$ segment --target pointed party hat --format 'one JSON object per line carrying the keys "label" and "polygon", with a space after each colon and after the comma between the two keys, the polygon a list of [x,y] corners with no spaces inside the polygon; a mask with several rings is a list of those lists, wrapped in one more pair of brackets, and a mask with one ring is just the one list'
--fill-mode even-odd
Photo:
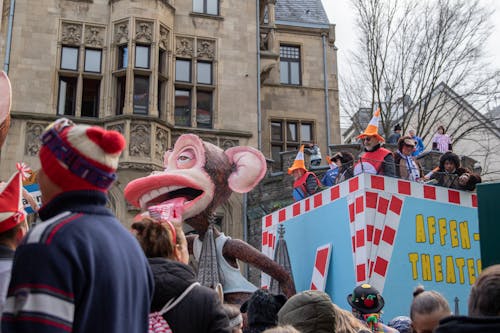
{"label": "pointed party hat", "polygon": [[379,142],[384,142],[385,140],[383,137],[378,134],[378,125],[380,117],[380,108],[378,108],[375,112],[367,127],[363,133],[362,133],[355,138],[360,139],[361,139],[367,136],[372,136],[376,137]]}
{"label": "pointed party hat", "polygon": [[26,216],[22,199],[22,180],[27,177],[29,169],[27,167],[24,163],[17,163],[16,167],[18,170],[10,179],[0,193],[0,233],[11,229],[22,222]]}
{"label": "pointed party hat", "polygon": [[293,171],[297,169],[302,169],[306,171],[307,171],[306,166],[305,168],[304,153],[304,145],[301,145],[301,146],[292,165],[288,170],[288,174],[292,174]]}

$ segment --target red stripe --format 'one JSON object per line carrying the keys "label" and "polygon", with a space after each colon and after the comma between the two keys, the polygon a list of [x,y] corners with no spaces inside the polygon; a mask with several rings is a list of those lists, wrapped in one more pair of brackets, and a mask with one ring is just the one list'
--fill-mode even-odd
{"label": "red stripe", "polygon": [[381,236],[381,230],[379,229],[375,229],[374,235],[374,239],[373,242],[375,245],[379,245],[380,240]]}
{"label": "red stripe", "polygon": [[398,193],[407,195],[411,195],[411,183],[407,181],[403,181],[399,180],[398,183]]}
{"label": "red stripe", "polygon": [[319,193],[317,194],[313,197],[314,201],[314,207],[316,208],[322,205],[322,195],[323,194]]}
{"label": "red stripe", "polygon": [[377,210],[380,213],[386,215],[388,206],[389,202],[390,201],[382,197],[380,197],[379,200]]}
{"label": "red stripe", "polygon": [[262,233],[262,245],[264,246],[268,244],[267,242],[268,238],[267,240],[268,236],[268,232],[266,231]]}
{"label": "red stripe", "polygon": [[330,189],[331,199],[333,201],[339,198],[340,196],[340,187],[338,184]]}
{"label": "red stripe", "polygon": [[351,238],[352,245],[351,243],[352,247],[352,250],[354,254],[356,251],[355,242],[355,238],[353,235]]}
{"label": "red stripe", "polygon": [[365,245],[365,239],[364,230],[357,230],[356,233],[356,246],[357,248],[362,247]]}
{"label": "red stripe", "polygon": [[27,283],[23,284],[17,284],[13,290],[14,292],[20,289],[24,288],[40,290],[46,290],[52,293],[58,294],[68,298],[74,298],[74,294],[60,289],[54,288],[53,286],[42,284],[35,284]]}
{"label": "red stripe", "polygon": [[359,214],[363,212],[364,210],[364,201],[362,196],[356,198],[355,205],[356,214]]}
{"label": "red stripe", "polygon": [[386,189],[385,188],[385,182],[384,177],[372,175],[371,178],[371,182],[372,188],[382,190]]}
{"label": "red stripe", "polygon": [[392,228],[387,226],[384,229],[383,235],[382,236],[382,240],[391,245],[393,245],[395,238],[396,232],[397,231]]}
{"label": "red stripe", "polygon": [[268,247],[271,247],[272,249],[272,240],[273,236],[272,233],[268,233],[268,242],[267,240]]}
{"label": "red stripe", "polygon": [[373,241],[373,237],[374,227],[373,225],[367,225],[367,240],[368,242],[372,242]]}
{"label": "red stripe", "polygon": [[267,217],[266,215],[265,226],[267,227],[272,226],[272,215],[268,215]]}
{"label": "red stripe", "polygon": [[348,209],[349,207],[349,214],[350,222],[352,223],[354,220],[354,203],[350,203],[352,204],[349,204]]}
{"label": "red stripe", "polygon": [[460,204],[460,193],[458,191],[448,190],[448,199],[450,203],[453,203]]}
{"label": "red stripe", "polygon": [[398,215],[400,215],[403,202],[402,200],[398,198],[393,196],[391,200],[390,206],[390,210]]}
{"label": "red stripe", "polygon": [[326,263],[328,256],[329,249],[328,248],[324,248],[317,252],[315,266],[323,277],[325,276]]}
{"label": "red stripe", "polygon": [[[38,323],[41,324],[53,326],[68,332],[72,332],[72,326],[70,326],[45,318],[34,317],[26,315],[17,315],[15,319],[16,322],[21,322],[25,321]],[[6,319],[5,316],[2,320],[2,321]],[[14,318],[11,319],[14,320]]]}
{"label": "red stripe", "polygon": [[349,193],[351,193],[359,189],[359,177],[356,177],[349,180]]}
{"label": "red stripe", "polygon": [[280,223],[286,220],[286,211],[285,209],[281,209],[278,213],[278,222]]}
{"label": "red stripe", "polygon": [[476,194],[472,194],[472,198],[471,196],[472,202],[472,207],[476,207],[477,209],[478,205],[477,196]]}
{"label": "red stripe", "polygon": [[374,208],[374,210],[377,206],[377,202],[378,194],[373,192],[366,192],[366,207],[369,208]]}
{"label": "red stripe", "polygon": [[295,203],[292,208],[292,213],[294,217],[300,215],[300,203]]}
{"label": "red stripe", "polygon": [[317,290],[317,289],[316,285],[312,282],[311,283],[311,290]]}
{"label": "red stripe", "polygon": [[388,261],[380,257],[377,257],[374,269],[374,272],[384,277],[386,276],[386,274],[388,266]]}
{"label": "red stripe", "polygon": [[310,210],[310,203],[309,199],[306,199],[305,202],[305,210],[306,212]]}
{"label": "red stripe", "polygon": [[60,229],[65,225],[70,222],[78,218],[84,214],[82,214],[80,213],[73,216],[71,216],[65,220],[58,223],[51,231],[47,239],[46,244],[50,244],[54,236],[57,232]]}
{"label": "red stripe", "polygon": [[357,272],[356,276],[357,278],[357,282],[366,280],[366,264],[358,264],[356,268]]}
{"label": "red stripe", "polygon": [[434,186],[432,186],[424,185],[424,198],[434,200],[436,200],[436,190]]}

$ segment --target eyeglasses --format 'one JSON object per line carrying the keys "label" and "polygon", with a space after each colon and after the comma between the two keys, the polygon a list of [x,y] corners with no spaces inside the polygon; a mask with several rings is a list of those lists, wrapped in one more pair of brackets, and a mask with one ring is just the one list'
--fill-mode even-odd
{"label": "eyeglasses", "polygon": [[363,140],[364,141],[371,141],[372,137],[366,136],[368,137],[364,137]]}

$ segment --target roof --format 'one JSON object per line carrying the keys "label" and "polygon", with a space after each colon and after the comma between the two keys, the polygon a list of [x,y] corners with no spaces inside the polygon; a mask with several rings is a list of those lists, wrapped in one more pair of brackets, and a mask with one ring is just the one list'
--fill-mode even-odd
{"label": "roof", "polygon": [[326,13],[323,7],[321,0],[276,0],[275,17],[277,21],[284,21],[300,23],[325,24],[330,24]]}

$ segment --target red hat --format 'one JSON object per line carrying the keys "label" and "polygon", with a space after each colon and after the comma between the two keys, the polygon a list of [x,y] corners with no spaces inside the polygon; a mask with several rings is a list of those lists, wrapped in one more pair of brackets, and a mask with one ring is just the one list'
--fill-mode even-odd
{"label": "red hat", "polygon": [[51,181],[66,191],[81,190],[95,190],[106,192],[115,180],[119,157],[125,146],[125,139],[118,131],[108,131],[103,128],[96,126],[77,125],[65,118],[61,118],[49,126],[42,135],[42,144],[39,155],[43,171]]}
{"label": "red hat", "polygon": [[0,233],[10,230],[25,220],[26,214],[22,199],[22,179],[28,177],[26,173],[28,169],[24,163],[17,163],[16,167],[18,170],[10,179],[7,184],[0,193]]}

